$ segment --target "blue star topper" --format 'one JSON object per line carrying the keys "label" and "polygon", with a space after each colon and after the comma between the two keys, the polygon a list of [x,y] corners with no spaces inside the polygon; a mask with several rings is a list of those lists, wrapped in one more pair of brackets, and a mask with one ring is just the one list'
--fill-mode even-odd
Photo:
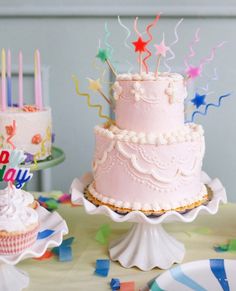
{"label": "blue star topper", "polygon": [[202,105],[206,105],[205,98],[206,98],[206,94],[200,95],[200,94],[196,92],[195,95],[195,96],[192,100],[191,98],[191,102],[197,107],[195,108],[198,108]]}

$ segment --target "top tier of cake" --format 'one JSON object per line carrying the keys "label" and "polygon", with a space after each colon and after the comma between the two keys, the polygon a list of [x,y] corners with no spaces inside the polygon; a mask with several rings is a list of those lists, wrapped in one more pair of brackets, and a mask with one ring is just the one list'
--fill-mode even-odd
{"label": "top tier of cake", "polygon": [[160,73],[157,78],[151,73],[148,74],[145,73],[141,74],[124,74],[118,75],[117,79],[113,86],[114,94],[114,98],[116,102],[115,112],[116,116],[116,124],[119,128],[137,132],[153,133],[160,134],[158,133],[172,132],[180,128],[184,125],[184,100],[187,96],[186,84],[182,75],[175,73]]}

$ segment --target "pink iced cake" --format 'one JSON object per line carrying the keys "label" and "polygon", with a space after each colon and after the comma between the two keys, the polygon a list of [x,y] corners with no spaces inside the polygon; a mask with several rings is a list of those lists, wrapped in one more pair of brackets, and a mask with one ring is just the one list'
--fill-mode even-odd
{"label": "pink iced cake", "polygon": [[118,212],[123,213],[136,210],[142,211],[146,214],[161,214],[169,210],[186,211],[207,202],[208,198],[208,190],[201,181],[201,170],[205,147],[203,130],[201,126],[193,123],[184,124],[184,100],[187,96],[186,83],[182,75],[174,73],[160,73],[157,78],[153,73],[144,74],[126,74],[118,75],[113,87],[114,93],[116,122],[95,127],[96,146],[93,164],[93,172],[94,180],[85,191],[87,198],[97,205],[106,205]]}

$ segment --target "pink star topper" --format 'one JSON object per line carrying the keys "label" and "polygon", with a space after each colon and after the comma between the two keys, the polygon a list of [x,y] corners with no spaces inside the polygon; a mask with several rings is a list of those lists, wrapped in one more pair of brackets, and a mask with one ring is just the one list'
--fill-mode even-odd
{"label": "pink star topper", "polygon": [[156,50],[156,55],[161,55],[162,57],[166,57],[166,53],[169,49],[169,47],[165,45],[164,38],[161,43],[159,44],[161,45],[155,44],[154,45],[155,47],[157,51]]}
{"label": "pink star topper", "polygon": [[186,72],[188,77],[188,78],[193,79],[201,75],[201,70],[200,66],[198,67],[189,66],[189,67]]}

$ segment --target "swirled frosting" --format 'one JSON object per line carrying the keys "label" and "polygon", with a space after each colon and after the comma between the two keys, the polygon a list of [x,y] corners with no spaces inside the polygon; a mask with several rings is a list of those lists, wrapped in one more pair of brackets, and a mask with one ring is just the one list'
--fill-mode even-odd
{"label": "swirled frosting", "polygon": [[36,211],[27,205],[33,202],[33,196],[25,191],[12,188],[9,192],[9,188],[8,188],[1,191],[0,196],[0,231],[15,232],[19,232],[27,230],[31,225],[38,224],[38,215]]}
{"label": "swirled frosting", "polygon": [[27,206],[33,203],[34,202],[34,198],[32,194],[21,189],[18,189],[14,186],[10,187],[8,187],[2,190],[0,190],[0,206],[5,204],[6,199],[12,200],[11,201],[16,205],[22,205]]}

